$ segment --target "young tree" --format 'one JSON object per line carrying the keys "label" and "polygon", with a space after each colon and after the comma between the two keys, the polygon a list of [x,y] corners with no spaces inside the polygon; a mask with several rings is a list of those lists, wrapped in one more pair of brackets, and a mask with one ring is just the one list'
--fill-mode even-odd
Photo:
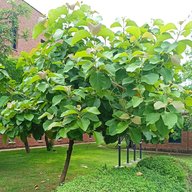
{"label": "young tree", "polygon": [[[135,22],[128,19],[124,19],[119,22],[114,22],[109,29],[101,23],[101,17],[99,16],[86,5],[77,3],[78,4],[64,6],[51,10],[48,15],[48,18],[43,18],[35,27],[33,36],[36,37],[42,33],[45,38],[45,42],[30,53],[23,53],[19,60],[18,66],[23,66],[25,69],[24,77],[20,89],[28,98],[36,104],[36,110],[42,114],[38,117],[43,123],[43,128],[45,132],[53,138],[69,138],[69,146],[64,168],[60,179],[60,183],[64,183],[72,152],[74,140],[81,140],[84,133],[93,134],[98,142],[103,136],[106,143],[115,142],[119,136],[126,136],[136,143],[139,143],[142,139],[153,142],[161,141],[169,137],[169,133],[175,125],[182,128],[183,119],[181,113],[185,108],[185,104],[191,107],[192,102],[186,103],[182,96],[184,91],[175,82],[179,72],[182,68],[180,64],[181,55],[187,46],[191,46],[191,40],[187,39],[190,34],[192,28],[189,24],[181,23],[179,27],[172,23],[165,24],[160,20],[154,20],[151,25],[146,24],[140,27]],[[113,31],[112,32],[112,28],[117,28]]]}
{"label": "young tree", "polygon": [[[20,69],[16,69],[16,65],[17,59],[14,59],[9,56],[12,52],[14,48],[13,46],[16,41],[16,35],[21,35],[23,34],[18,34],[17,32],[19,25],[18,20],[20,16],[28,16],[29,12],[29,10],[27,6],[22,3],[17,3],[13,1],[7,1],[8,5],[9,3],[9,8],[4,9],[0,9],[0,85],[1,83],[0,90],[0,111],[2,111],[2,107],[6,106],[9,100],[12,100],[17,98],[21,96],[19,94],[16,90],[16,85],[21,82],[22,74],[22,70]],[[5,128],[1,122],[0,125],[0,134],[3,134],[5,137],[4,139],[6,140],[5,129]],[[4,119],[3,120],[1,116],[1,121],[5,120]]]}

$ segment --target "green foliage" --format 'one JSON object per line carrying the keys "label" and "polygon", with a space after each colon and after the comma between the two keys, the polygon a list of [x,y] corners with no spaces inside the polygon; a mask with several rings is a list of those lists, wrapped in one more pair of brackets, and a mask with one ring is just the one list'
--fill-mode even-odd
{"label": "green foliage", "polygon": [[181,162],[171,157],[163,156],[152,156],[154,157],[149,157],[144,159],[139,162],[138,161],[137,167],[141,168],[146,168],[151,170],[163,176],[166,176],[172,178],[176,178],[179,182],[183,183],[185,179],[186,175],[183,169]]}
{"label": "green foliage", "polygon": [[58,188],[57,192],[62,192],[83,191],[95,192],[98,191],[104,192],[105,191],[114,191],[127,192],[132,191],[137,192],[141,191],[144,192],[150,191],[154,192],[167,191],[173,191],[182,192],[187,191],[186,180],[187,178],[186,173],[183,169],[180,162],[172,158],[168,157],[150,157],[152,158],[147,158],[139,162],[136,168],[125,168],[117,170],[118,169],[108,169],[104,167],[100,169],[95,173],[89,174],[89,176],[84,176],[78,177],[71,182],[68,183],[63,186]]}
{"label": "green foliage", "polygon": [[7,57],[7,59],[3,61],[3,65],[5,66],[5,69],[9,75],[11,79],[16,81],[17,84],[21,83],[22,79],[23,72],[22,68],[16,68],[17,59],[9,57],[8,59]]}
{"label": "green foliage", "polygon": [[[15,102],[13,100],[12,104],[7,102],[11,100],[18,98],[17,95],[21,95],[16,90],[16,86],[21,82],[22,76],[23,71],[19,68],[17,70],[16,66],[17,60],[10,57],[9,56],[13,49],[13,44],[16,38],[14,33],[17,32],[19,26],[18,21],[19,16],[27,16],[27,15],[29,11],[28,7],[22,3],[17,3],[13,1],[6,2],[10,4],[10,8],[0,10],[0,85],[1,83],[0,90],[0,112],[2,112],[3,108],[10,106]],[[10,138],[14,138],[20,130],[18,129],[14,129],[14,125],[18,123],[19,122],[14,122],[13,124],[8,120],[7,122],[6,118],[2,118],[2,114],[0,115],[1,123],[0,121],[1,130],[0,134],[3,134],[7,136],[10,136]],[[9,116],[15,115],[15,111],[10,111]],[[11,129],[9,128],[12,127]]]}
{"label": "green foliage", "polygon": [[[184,90],[180,94],[180,87],[177,83],[177,77],[182,69],[181,61],[183,51],[191,46],[192,42],[189,38],[191,29],[190,26],[183,22],[179,28],[171,23],[165,24],[160,20],[154,20],[152,24],[139,27],[135,22],[128,19],[123,19],[119,22],[116,22],[111,26],[119,29],[114,31],[101,23],[100,16],[86,5],[77,2],[76,4],[63,6],[49,12],[48,18],[44,18],[35,26],[33,35],[36,37],[40,34],[44,35],[46,41],[38,47],[31,54],[22,53],[17,66],[22,66],[24,69],[24,78],[18,90],[24,94],[24,99],[18,102],[24,102],[30,98],[30,102],[35,103],[36,108],[45,132],[50,132],[56,138],[82,139],[83,133],[94,134],[101,143],[101,133],[107,143],[115,142],[118,136],[127,136],[137,144],[142,139],[154,142],[158,142],[168,138],[171,131],[174,126],[182,127],[182,117],[180,112],[186,108],[190,111],[191,105],[191,101]],[[185,42],[186,47],[181,46]],[[153,114],[154,119],[149,116]],[[179,36],[175,38],[175,34]]]}
{"label": "green foliage", "polygon": [[[3,134],[7,135],[9,138],[13,139],[18,136],[23,141],[29,136],[32,134],[35,139],[40,139],[44,133],[42,125],[42,122],[38,119],[39,115],[39,114],[36,110],[36,105],[35,103],[30,101],[31,100],[24,100],[24,102],[19,101],[15,101],[9,102],[8,97],[7,98],[3,99],[7,101],[0,104],[3,105],[7,104],[7,108],[6,106],[4,110],[1,111],[2,118],[3,117],[1,125],[2,130],[4,130]],[[2,96],[1,99],[2,101]]]}
{"label": "green foliage", "polygon": [[185,131],[191,131],[192,129],[192,116],[189,114],[188,113],[185,117],[184,128]]}

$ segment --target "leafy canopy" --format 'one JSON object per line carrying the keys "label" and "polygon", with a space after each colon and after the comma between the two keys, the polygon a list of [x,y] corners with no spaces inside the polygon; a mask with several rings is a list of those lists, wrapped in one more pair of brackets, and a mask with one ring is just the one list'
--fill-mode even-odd
{"label": "leafy canopy", "polygon": [[[192,27],[187,23],[180,23],[179,27],[172,23],[165,24],[160,20],[153,20],[152,24],[147,24],[139,26],[133,21],[125,18],[112,24],[110,29],[101,23],[101,17],[87,5],[78,3],[74,5],[66,5],[50,11],[47,18],[42,18],[35,27],[33,34],[34,38],[41,34],[45,36],[45,42],[29,53],[22,53],[17,66],[23,66],[25,71],[23,80],[19,88],[36,108],[38,119],[42,125],[45,132],[52,137],[59,138],[82,139],[82,133],[94,134],[98,143],[103,136],[107,143],[116,141],[118,136],[125,135],[137,143],[144,139],[149,141],[156,142],[166,139],[175,125],[182,128],[183,119],[181,112],[186,108],[190,109],[192,104],[191,100],[183,97],[184,90],[175,82],[182,67],[180,62],[183,53],[187,47],[191,47],[192,42],[190,38]],[[30,108],[25,110],[17,109],[26,115],[22,117],[28,121],[33,121],[34,110]],[[9,120],[22,122],[17,116],[17,112],[13,116],[7,115],[10,111],[8,106],[3,113],[4,116],[9,116]],[[4,122],[5,129],[10,129],[8,123]],[[25,103],[25,99],[18,102]]]}

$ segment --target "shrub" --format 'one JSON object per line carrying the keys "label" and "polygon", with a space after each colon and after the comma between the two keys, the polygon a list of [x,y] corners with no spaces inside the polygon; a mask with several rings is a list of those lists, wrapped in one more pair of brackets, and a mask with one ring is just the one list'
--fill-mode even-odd
{"label": "shrub", "polygon": [[144,167],[148,169],[152,170],[157,173],[158,173],[163,176],[168,176],[172,178],[175,178],[180,181],[184,181],[186,175],[184,169],[183,171],[183,166],[180,161],[174,158],[166,156],[152,156],[154,157],[149,157],[142,160],[137,164],[137,167],[143,168]]}
{"label": "shrub", "polygon": [[173,158],[167,157],[153,157],[147,158],[139,162],[136,167],[119,169],[110,169],[104,168],[97,171],[87,176],[82,176],[75,179],[71,182],[65,184],[65,185],[58,188],[56,192],[72,192],[76,191],[83,192],[140,192],[172,192],[170,191],[179,192],[185,192],[187,191],[185,171],[182,167],[181,163]]}

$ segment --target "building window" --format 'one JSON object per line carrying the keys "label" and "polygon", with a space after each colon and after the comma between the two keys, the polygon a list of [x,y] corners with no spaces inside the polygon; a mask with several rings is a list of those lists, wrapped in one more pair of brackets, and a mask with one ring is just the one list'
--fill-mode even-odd
{"label": "building window", "polygon": [[41,38],[41,43],[44,43],[46,41],[42,39]]}
{"label": "building window", "polygon": [[182,142],[182,138],[180,137],[182,137],[182,133],[181,129],[180,129],[176,127],[174,131],[174,132],[169,134],[169,141],[168,139],[169,143],[181,143]]}
{"label": "building window", "polygon": [[13,27],[12,32],[12,39],[13,37],[12,41],[12,45],[13,49],[17,49],[17,28],[15,27]]}

